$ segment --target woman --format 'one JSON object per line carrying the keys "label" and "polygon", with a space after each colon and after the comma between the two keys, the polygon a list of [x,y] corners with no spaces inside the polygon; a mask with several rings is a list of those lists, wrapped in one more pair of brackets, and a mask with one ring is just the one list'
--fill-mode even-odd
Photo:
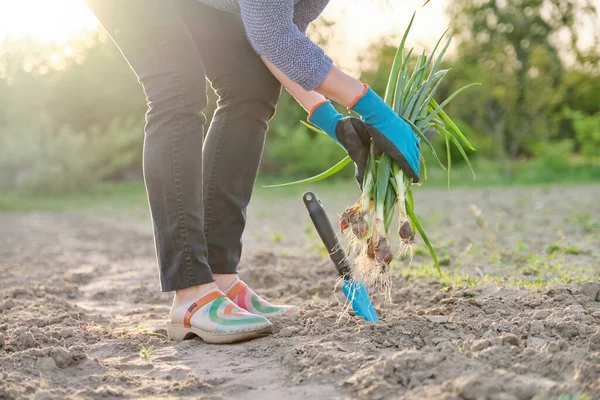
{"label": "woman", "polygon": [[[371,137],[379,148],[399,162],[407,175],[417,181],[419,170],[419,145],[411,130],[371,89],[334,66],[330,58],[304,34],[308,24],[317,18],[327,4],[328,0],[86,0],[89,6],[120,49],[142,84],[149,104],[146,120],[143,169],[153,224],[162,291],[175,291],[167,329],[170,339],[181,340],[193,333],[209,343],[227,343],[251,339],[269,334],[272,326],[267,318],[299,313],[295,306],[272,305],[252,291],[237,276],[246,211],[262,153],[268,121],[273,115],[282,84],[309,113],[308,120],[319,127],[345,148],[355,161],[359,182]],[[210,81],[219,98],[212,122],[204,139],[205,76]],[[342,117],[327,99],[335,101],[360,115],[364,122]]]}

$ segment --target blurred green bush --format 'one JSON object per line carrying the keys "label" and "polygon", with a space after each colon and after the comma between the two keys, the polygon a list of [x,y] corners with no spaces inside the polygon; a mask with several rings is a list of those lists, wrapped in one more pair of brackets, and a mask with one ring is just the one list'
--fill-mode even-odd
{"label": "blurred green bush", "polygon": [[141,164],[141,139],[143,135],[143,126],[138,119],[129,118],[124,120],[115,117],[104,129],[92,128],[87,131],[77,131],[66,125],[57,129],[48,128],[50,118],[41,118],[41,122],[30,126],[25,129],[5,130],[0,138],[0,187],[4,190],[13,190],[37,193],[57,194],[83,190],[100,182],[109,180],[134,178],[141,179],[139,168]]}
{"label": "blurred green bush", "polygon": [[583,156],[591,162],[596,162],[600,161],[600,112],[593,115],[586,115],[580,111],[575,111],[568,109],[564,113],[572,122],[573,129],[575,133],[575,137],[580,150],[581,155]]}
{"label": "blurred green bush", "polygon": [[[492,165],[501,165],[509,179],[530,182],[532,178],[547,181],[567,175],[569,168],[594,180],[598,170],[600,147],[600,68],[598,49],[592,48],[584,54],[572,46],[560,49],[572,59],[567,65],[560,58],[553,38],[561,29],[561,19],[548,20],[546,29],[509,31],[482,22],[490,13],[497,12],[506,26],[524,23],[522,13],[508,0],[506,7],[492,10],[487,3],[457,0],[450,6],[456,48],[444,67],[453,69],[438,91],[440,100],[468,82],[481,82],[482,86],[459,95],[447,109],[478,149],[468,156],[488,171],[500,170]],[[114,44],[101,31],[73,37],[67,45],[43,44],[29,38],[6,38],[0,42],[0,191],[24,191],[44,194],[81,191],[104,181],[133,179],[141,180],[143,129],[146,101],[135,76]],[[306,112],[284,91],[270,125],[260,176],[283,182],[308,177],[321,172],[339,161],[346,154],[334,142],[311,131],[298,122],[306,118]],[[363,55],[361,79],[383,95],[397,40],[384,41],[373,44]],[[442,162],[447,163],[444,141],[433,133],[432,141]],[[532,8],[527,18],[545,18],[541,4]],[[209,121],[215,106],[215,94],[209,91],[210,105],[206,111]],[[463,161],[456,149],[451,148],[452,161],[458,168]],[[345,178],[353,176],[353,169],[349,167],[338,176]],[[431,155],[424,151],[431,170],[436,163]],[[535,164],[544,172],[539,175],[529,168]],[[575,26],[573,20],[568,20],[566,28]],[[527,160],[528,169],[520,169]]]}

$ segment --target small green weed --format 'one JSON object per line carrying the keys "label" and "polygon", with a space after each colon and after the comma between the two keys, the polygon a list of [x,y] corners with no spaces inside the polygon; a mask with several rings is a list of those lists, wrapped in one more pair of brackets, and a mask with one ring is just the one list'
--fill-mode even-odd
{"label": "small green weed", "polygon": [[440,266],[447,266],[451,264],[451,260],[449,256],[448,255],[444,255],[440,257],[438,261]]}
{"label": "small green weed", "polygon": [[578,247],[574,245],[564,246],[557,242],[549,244],[546,248],[546,252],[548,255],[552,255],[556,253],[561,253],[569,255],[580,255],[584,253],[584,251]]}
{"label": "small green weed", "polygon": [[583,253],[583,251],[579,248],[577,246],[571,245],[573,246],[569,246],[564,249],[565,254],[575,255],[579,255]]}
{"label": "small green weed", "polygon": [[139,354],[140,357],[146,360],[148,360],[149,356],[153,353],[154,349],[154,345],[151,345],[151,346],[147,348],[144,346],[143,345],[140,351]]}
{"label": "small green weed", "polygon": [[312,246],[312,251],[317,254],[318,254],[323,257],[329,257],[329,254],[326,248],[320,243]]}
{"label": "small green weed", "polygon": [[416,244],[413,248],[413,252],[414,256],[420,255],[418,256],[424,256],[427,254],[423,248],[417,245]]}
{"label": "small green weed", "polygon": [[587,233],[591,233],[600,230],[600,222],[596,221],[591,214],[587,213],[582,213],[572,216],[572,222],[579,226],[583,232]]}
{"label": "small green weed", "polygon": [[560,251],[561,249],[561,245],[558,243],[550,243],[546,248],[546,253],[550,255]]}
{"label": "small green weed", "polygon": [[580,396],[576,395],[561,395],[555,400],[590,400],[592,399],[588,396],[584,395]]}
{"label": "small green weed", "polygon": [[275,243],[279,244],[280,243],[285,239],[285,234],[282,232],[272,232],[270,236],[271,236],[271,240]]}

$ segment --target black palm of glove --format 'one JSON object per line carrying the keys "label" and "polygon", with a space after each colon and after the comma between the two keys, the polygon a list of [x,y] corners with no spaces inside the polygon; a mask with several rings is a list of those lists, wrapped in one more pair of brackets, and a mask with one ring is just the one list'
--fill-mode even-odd
{"label": "black palm of glove", "polygon": [[369,154],[369,147],[371,140],[366,124],[360,119],[352,117],[343,117],[333,106],[328,100],[314,107],[307,120],[315,125],[328,135],[344,148],[355,165],[355,176],[360,187],[362,189],[364,174]]}
{"label": "black palm of glove", "polygon": [[338,141],[345,149],[355,165],[355,177],[361,189],[364,181],[364,175],[368,160],[370,149],[371,138],[366,125],[362,120],[352,117],[347,117],[340,120],[336,126],[335,131]]}

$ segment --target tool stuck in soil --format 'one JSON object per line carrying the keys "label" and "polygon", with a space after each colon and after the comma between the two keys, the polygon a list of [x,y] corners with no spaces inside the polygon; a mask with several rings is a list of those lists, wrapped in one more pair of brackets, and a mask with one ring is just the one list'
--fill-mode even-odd
{"label": "tool stuck in soil", "polygon": [[313,224],[325,246],[331,259],[335,265],[343,281],[342,289],[349,303],[356,314],[368,321],[373,322],[377,322],[378,318],[370,300],[368,293],[364,285],[360,282],[352,278],[350,271],[350,266],[349,261],[337,238],[332,225],[318,197],[312,192],[306,192],[303,196],[303,200]]}

